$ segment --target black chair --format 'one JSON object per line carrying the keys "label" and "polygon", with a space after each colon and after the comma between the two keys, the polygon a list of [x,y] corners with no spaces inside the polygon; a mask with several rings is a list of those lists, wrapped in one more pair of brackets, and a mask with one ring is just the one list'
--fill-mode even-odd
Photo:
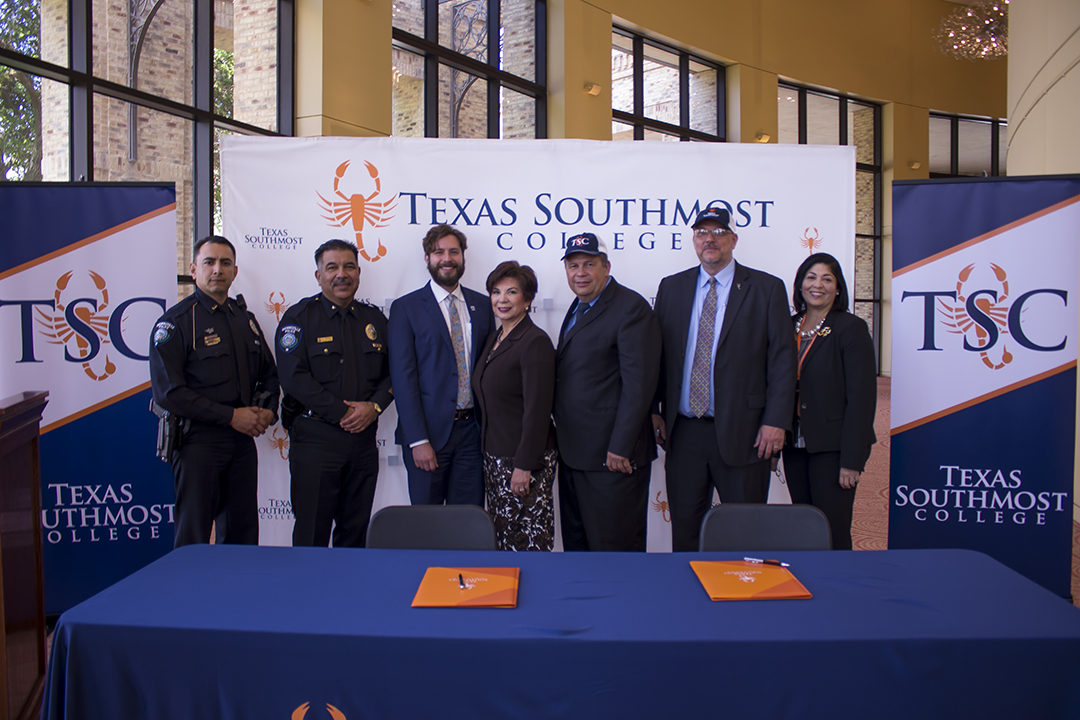
{"label": "black chair", "polygon": [[367,548],[394,549],[496,550],[494,525],[484,509],[473,505],[420,505],[416,506],[389,506],[381,509],[371,518],[368,528],[366,542]]}
{"label": "black chair", "polygon": [[722,504],[710,509],[702,523],[699,545],[699,551],[781,551],[832,550],[830,526],[824,513],[811,505],[747,504]]}

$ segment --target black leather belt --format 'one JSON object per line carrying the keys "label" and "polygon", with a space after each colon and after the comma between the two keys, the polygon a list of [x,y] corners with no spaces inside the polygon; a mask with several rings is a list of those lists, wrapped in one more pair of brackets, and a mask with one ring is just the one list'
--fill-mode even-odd
{"label": "black leather belt", "polygon": [[454,419],[455,421],[460,420],[473,418],[474,414],[474,408],[468,408],[466,409],[459,409],[455,410]]}

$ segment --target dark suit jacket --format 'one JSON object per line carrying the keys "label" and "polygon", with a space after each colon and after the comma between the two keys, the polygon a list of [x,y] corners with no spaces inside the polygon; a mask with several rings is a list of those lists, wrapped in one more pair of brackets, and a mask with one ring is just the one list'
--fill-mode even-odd
{"label": "dark suit jacket", "polygon": [[[648,304],[639,294],[618,284],[613,277],[592,308],[567,334],[561,330],[556,359],[556,384],[554,413],[560,457],[570,468],[587,471],[603,470],[608,452],[628,458],[641,467],[656,457],[649,410],[658,377],[660,357],[660,333],[656,318]],[[575,301],[564,319],[563,329],[576,309]]]}
{"label": "dark suit jacket", "polygon": [[872,341],[865,323],[861,318],[846,312],[831,312],[803,361],[798,397],[801,408],[801,430],[808,452],[840,452],[840,467],[862,472],[876,438],[873,427],[877,395],[876,366]]}
{"label": "dark suit jacket", "polygon": [[[760,461],[753,443],[762,424],[790,430],[794,393],[796,362],[794,338],[784,284],[777,277],[736,264],[714,364],[714,423],[721,456],[728,465],[738,467]],[[663,333],[662,376],[655,403],[670,435],[677,417],[689,327],[699,266],[662,279],[654,308]]]}
{"label": "dark suit jacket", "polygon": [[[447,324],[429,285],[397,299],[391,306],[388,333],[390,370],[399,419],[395,436],[397,442],[406,448],[413,443],[427,438],[435,450],[442,448],[449,438],[453,424],[457,395],[457,365]],[[463,294],[469,309],[472,325],[471,359],[474,368],[483,347],[495,324],[490,301],[487,296],[463,287]]]}
{"label": "dark suit jacket", "polygon": [[555,381],[555,351],[546,333],[532,323],[527,314],[492,354],[496,333],[489,336],[472,377],[475,404],[481,420],[482,451],[494,457],[514,457],[514,468],[532,471],[541,469],[543,452],[554,448],[554,431],[551,418]]}

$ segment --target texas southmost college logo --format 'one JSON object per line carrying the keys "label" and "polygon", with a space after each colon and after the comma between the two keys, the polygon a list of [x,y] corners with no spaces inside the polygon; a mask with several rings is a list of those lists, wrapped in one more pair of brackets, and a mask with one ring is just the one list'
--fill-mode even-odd
{"label": "texas southmost college logo", "polygon": [[983,366],[992,370],[1000,370],[1012,363],[1020,349],[1036,353],[1055,353],[1066,349],[1068,334],[1065,328],[1040,322],[1040,316],[1068,306],[1068,292],[1063,289],[1049,287],[1025,289],[1018,293],[1010,286],[1007,270],[1001,265],[991,262],[968,264],[958,272],[955,288],[944,290],[903,291],[900,303],[917,298],[923,298],[923,327],[921,352],[942,351],[957,344],[948,342],[935,331],[940,328],[950,334],[962,336],[962,349],[977,356]]}
{"label": "texas southmost college logo", "polygon": [[376,262],[388,253],[379,238],[374,239],[378,247],[370,254],[365,247],[363,232],[368,226],[372,229],[386,227],[399,198],[396,194],[388,199],[380,200],[382,189],[378,170],[372,163],[364,161],[370,178],[374,181],[374,191],[366,195],[362,193],[346,194],[341,188],[351,161],[347,160],[338,166],[333,181],[333,196],[329,199],[318,193],[320,209],[325,213],[322,217],[329,221],[329,225],[339,227],[351,226],[355,234],[355,240],[361,258],[371,262]]}
{"label": "texas southmost college logo", "polygon": [[110,294],[107,279],[93,269],[83,272],[67,271],[56,280],[51,297],[13,300],[0,299],[0,307],[12,305],[20,306],[21,354],[17,363],[40,363],[46,360],[37,356],[42,348],[35,343],[35,335],[47,344],[62,346],[66,362],[79,364],[85,376],[94,381],[104,381],[116,372],[118,356],[138,361],[148,361],[146,333],[127,328],[126,315],[129,309],[138,304],[149,303],[157,305],[163,313],[167,305],[164,298],[150,297],[127,298],[117,302]]}

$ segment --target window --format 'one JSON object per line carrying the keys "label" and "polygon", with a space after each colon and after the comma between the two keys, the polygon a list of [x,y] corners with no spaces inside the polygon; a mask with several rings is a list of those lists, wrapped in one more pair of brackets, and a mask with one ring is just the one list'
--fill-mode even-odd
{"label": "window", "polygon": [[176,184],[178,213],[177,244],[178,282],[192,283],[187,271],[194,239],[220,229],[220,188],[216,147],[220,134],[291,134],[293,122],[293,0],[91,0],[0,0],[0,181],[170,181]]}
{"label": "window", "polygon": [[530,139],[546,137],[546,0],[393,0],[393,134],[397,136],[425,137]]}
{"label": "window", "polygon": [[854,145],[856,149],[856,256],[855,279],[848,279],[849,291],[853,298],[854,312],[867,322],[880,354],[880,326],[881,182],[880,107],[874,104],[782,82],[778,87],[778,139],[780,143]]}
{"label": "window", "polygon": [[981,177],[1005,175],[1005,163],[1007,127],[1005,122],[998,120],[989,120],[931,113],[929,121],[930,146],[929,173],[931,178],[952,177]]}
{"label": "window", "polygon": [[723,141],[725,137],[725,83],[723,67],[719,64],[663,44],[619,27],[613,29],[612,63],[612,140]]}

